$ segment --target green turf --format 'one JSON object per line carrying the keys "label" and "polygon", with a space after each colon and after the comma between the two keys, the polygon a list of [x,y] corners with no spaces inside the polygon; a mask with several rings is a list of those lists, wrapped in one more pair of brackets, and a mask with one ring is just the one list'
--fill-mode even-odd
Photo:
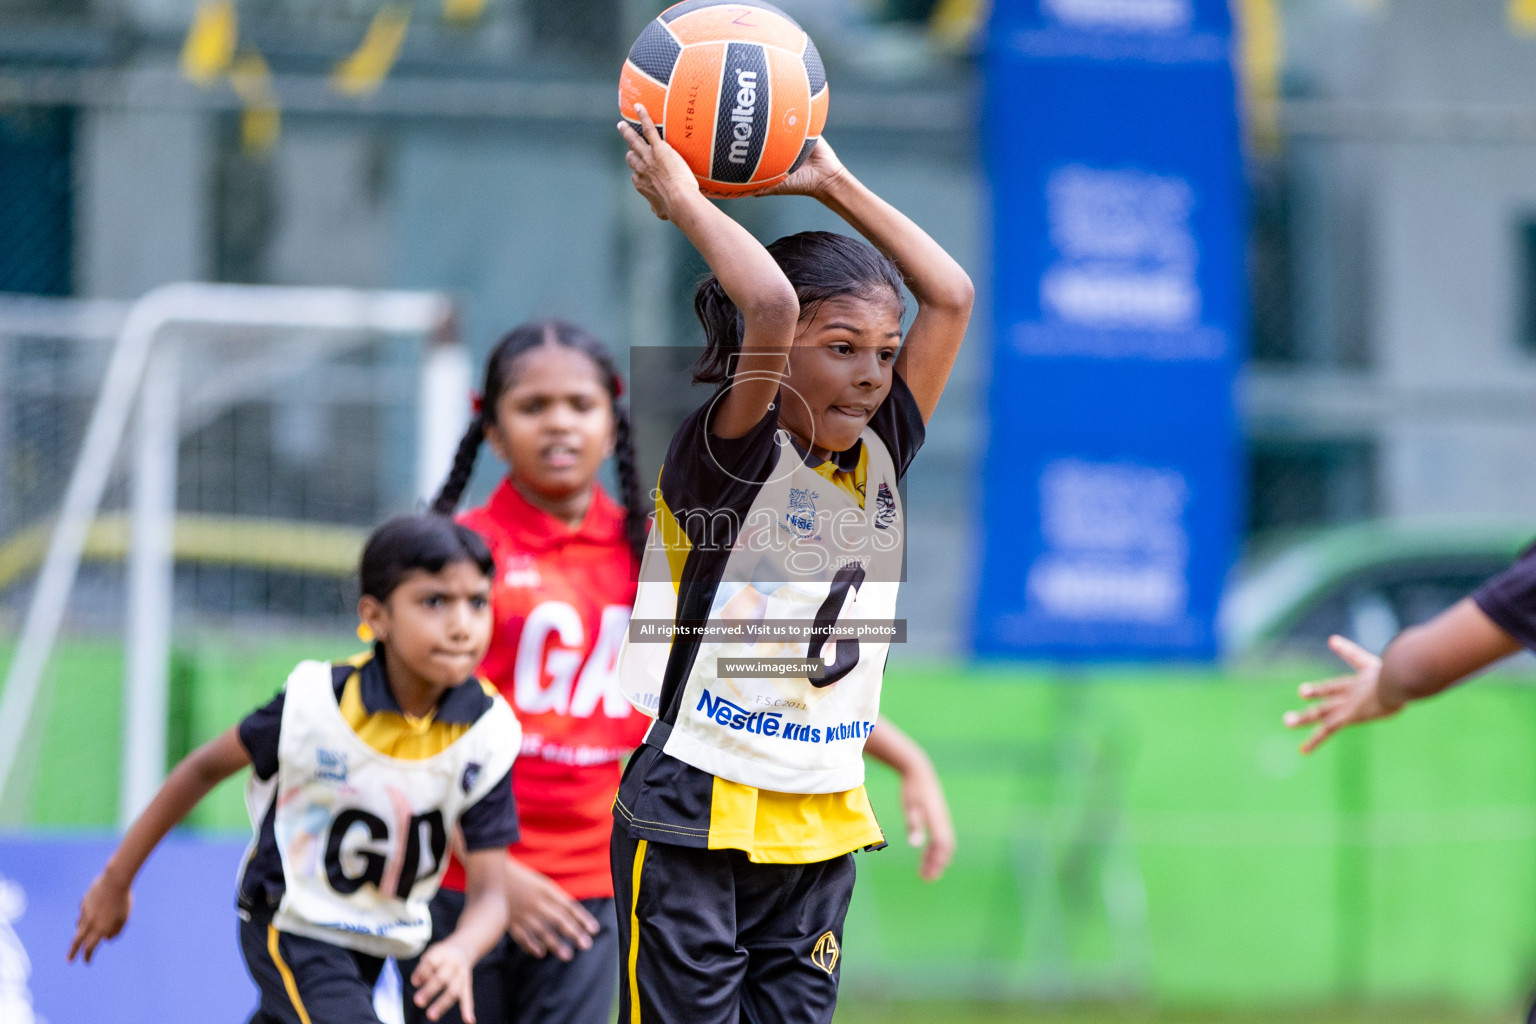
{"label": "green turf", "polygon": [[[75,641],[59,645],[44,675],[10,785],[0,803],[0,821],[45,826],[99,826],[115,821],[121,744],[122,642],[115,639]],[[0,666],[9,665],[11,649],[0,646]]]}
{"label": "green turf", "polygon": [[[960,851],[945,881],[932,887],[915,879],[915,856],[902,847],[860,858],[860,885],[850,912],[843,971],[852,991],[966,998],[1141,998],[1172,1005],[1304,1005],[1354,999],[1501,1007],[1521,998],[1536,978],[1536,739],[1536,690],[1524,682],[1485,680],[1379,726],[1345,735],[1310,759],[1278,724],[1306,670],[1291,666],[1232,678],[1201,670],[1093,670],[1076,674],[893,665],[881,708],[925,742],[945,778],[960,835]],[[893,835],[899,805],[889,772],[871,772],[872,800]]]}

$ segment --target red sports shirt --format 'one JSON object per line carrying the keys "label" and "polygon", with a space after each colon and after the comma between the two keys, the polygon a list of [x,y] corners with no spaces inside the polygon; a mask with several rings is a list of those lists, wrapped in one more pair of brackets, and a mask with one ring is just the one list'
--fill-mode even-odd
{"label": "red sports shirt", "polygon": [[[485,537],[495,557],[498,576],[493,585],[494,632],[479,673],[493,683],[516,711],[523,730],[522,748],[512,773],[522,839],[508,848],[511,855],[553,879],[574,899],[613,897],[609,853],[612,803],[620,780],[620,758],[640,744],[651,720],[633,709],[620,690],[615,664],[635,596],[635,564],[625,534],[625,512],[597,486],[583,524],[575,529],[529,504],[505,479],[484,506],[466,512],[460,520]],[[461,866],[452,862],[442,884],[457,890],[465,886]]]}

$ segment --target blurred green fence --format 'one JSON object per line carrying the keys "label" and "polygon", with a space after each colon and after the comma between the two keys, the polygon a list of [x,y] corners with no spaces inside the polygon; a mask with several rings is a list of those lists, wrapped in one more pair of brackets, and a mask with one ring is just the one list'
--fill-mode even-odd
{"label": "blurred green fence", "polygon": [[[872,769],[870,789],[893,846],[859,858],[860,883],[845,935],[844,980],[849,990],[895,998],[1130,998],[1182,1005],[1285,1005],[1339,1000],[1434,1001],[1492,1007],[1519,1002],[1536,971],[1536,688],[1516,679],[1486,679],[1375,728],[1344,735],[1308,760],[1279,724],[1305,666],[1226,675],[1207,669],[1050,671],[897,664],[888,675],[884,709],[928,747],[945,780],[960,838],[959,854],[944,881],[928,886],[915,877],[916,855],[905,846],[895,777]],[[120,652],[115,644],[62,646],[4,817],[37,828],[110,826],[116,808]],[[345,641],[297,642],[280,650],[236,637],[177,653],[170,754],[177,757],[270,696],[298,657],[349,654]],[[247,829],[237,780],[229,781],[198,810],[195,826],[230,831]]]}

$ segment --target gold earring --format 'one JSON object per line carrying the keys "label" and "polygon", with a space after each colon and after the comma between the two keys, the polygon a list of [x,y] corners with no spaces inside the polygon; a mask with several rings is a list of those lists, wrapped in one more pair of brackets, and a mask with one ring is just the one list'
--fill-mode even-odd
{"label": "gold earring", "polygon": [[364,643],[373,643],[375,640],[375,636],[370,626],[365,622],[360,622],[357,627],[356,634],[359,640]]}

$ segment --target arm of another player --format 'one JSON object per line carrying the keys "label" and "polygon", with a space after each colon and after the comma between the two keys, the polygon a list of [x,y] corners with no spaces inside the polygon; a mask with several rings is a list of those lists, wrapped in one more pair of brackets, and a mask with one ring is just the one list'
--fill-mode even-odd
{"label": "arm of another player", "polygon": [[660,137],[646,109],[637,105],[643,132],[637,133],[624,121],[617,126],[629,147],[627,158],[635,188],[647,199],[657,217],[674,222],[696,248],[743,317],[744,332],[733,385],[715,413],[711,430],[723,438],[744,436],[765,415],[787,371],[788,356],[799,318],[799,304],[793,287],[761,242],[704,197],[687,162]]}
{"label": "arm of another player", "polygon": [[914,395],[925,423],[931,418],[946,384],[966,330],[974,300],[974,286],[965,270],[917,224],[860,182],[843,166],[824,137],[804,165],[783,183],[768,190],[764,194],[800,194],[816,198],[852,226],[894,263],[918,303],[919,309],[899,351],[896,367]]}
{"label": "arm of another player", "polygon": [[1518,650],[1520,645],[1468,597],[1428,622],[1401,632],[1379,658],[1343,636],[1330,636],[1329,647],[1351,668],[1352,674],[1301,685],[1300,697],[1317,701],[1303,710],[1286,713],[1283,723],[1291,729],[1318,723],[1301,748],[1304,753],[1310,753],[1336,732],[1348,726],[1393,716],[1411,701],[1431,697],[1459,681]]}
{"label": "arm of another player", "polygon": [[472,987],[472,968],[496,943],[507,926],[508,916],[503,848],[488,848],[462,854],[466,880],[465,907],[453,932],[424,951],[410,980],[417,990],[414,1000],[418,1007],[426,1007],[429,1020],[436,1021],[457,1002],[464,1022],[475,1024]]}
{"label": "arm of another player", "polygon": [[232,728],[195,750],[177,765],[148,806],[133,823],[100,875],[94,880],[82,900],[76,931],[67,956],[71,962],[79,952],[89,964],[98,943],[116,937],[125,925],[131,909],[131,888],[134,878],[158,843],[220,782],[251,763],[251,758],[239,738],[237,728]]}
{"label": "arm of another player", "polygon": [[910,846],[924,848],[918,874],[926,881],[936,881],[944,872],[955,851],[956,839],[949,810],[938,775],[923,748],[882,715],[866,741],[865,753],[895,769],[901,777],[901,798]]}
{"label": "arm of another player", "polygon": [[573,945],[581,950],[591,949],[592,939],[600,930],[600,925],[579,901],[575,900],[550,878],[508,856],[506,863],[509,910],[508,934],[521,949],[539,959],[552,952],[561,961],[570,961],[574,955]]}

